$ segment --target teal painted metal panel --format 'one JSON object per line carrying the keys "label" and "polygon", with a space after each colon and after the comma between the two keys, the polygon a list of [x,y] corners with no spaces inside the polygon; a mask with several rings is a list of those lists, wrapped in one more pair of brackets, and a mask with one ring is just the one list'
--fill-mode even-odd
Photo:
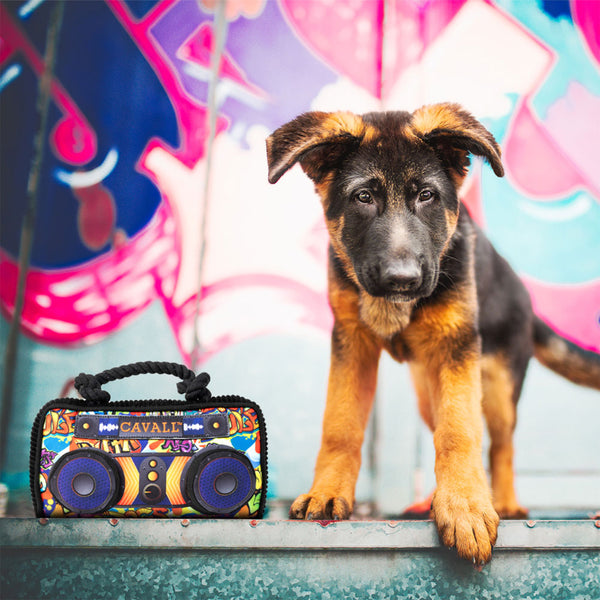
{"label": "teal painted metal panel", "polygon": [[62,520],[0,519],[2,554],[2,598],[102,599],[199,598],[242,598],[246,600],[270,598],[379,599],[397,598],[438,600],[489,599],[599,600],[600,596],[600,529],[594,521],[502,522],[493,561],[480,571],[439,546],[434,526],[430,521],[313,523],[280,521],[211,521]]}

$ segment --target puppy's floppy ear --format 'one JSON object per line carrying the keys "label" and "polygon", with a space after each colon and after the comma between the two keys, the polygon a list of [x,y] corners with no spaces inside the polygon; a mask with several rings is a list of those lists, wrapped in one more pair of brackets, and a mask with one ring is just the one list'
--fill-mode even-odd
{"label": "puppy's floppy ear", "polygon": [[268,177],[270,183],[276,183],[285,172],[298,162],[310,178],[317,183],[349,152],[360,144],[366,132],[366,125],[360,117],[348,112],[327,113],[323,112],[309,112],[301,115],[276,130],[266,141],[269,172]]}
{"label": "puppy's floppy ear", "polygon": [[501,150],[493,136],[484,126],[458,104],[443,103],[424,106],[413,113],[411,124],[413,132],[421,139],[431,146],[447,168],[452,171],[456,182],[460,184],[466,175],[467,168],[470,163],[468,153],[486,158],[496,175],[501,178],[504,174],[504,170],[501,160]]}

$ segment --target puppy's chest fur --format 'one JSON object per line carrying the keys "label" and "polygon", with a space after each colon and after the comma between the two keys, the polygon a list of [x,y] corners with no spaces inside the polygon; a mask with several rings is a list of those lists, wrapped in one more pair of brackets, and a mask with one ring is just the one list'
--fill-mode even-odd
{"label": "puppy's chest fur", "polygon": [[411,361],[412,355],[406,337],[405,332],[411,324],[415,302],[391,303],[382,298],[375,298],[363,292],[360,296],[359,303],[359,320],[381,339],[381,344],[393,358],[399,362]]}
{"label": "puppy's chest fur", "polygon": [[[401,362],[409,360],[410,354],[403,333],[410,326],[416,301],[395,303],[389,301],[384,298],[372,296],[360,288],[357,281],[348,274],[340,259],[330,246],[330,294],[332,290],[338,290],[341,294],[330,295],[331,306],[336,314],[336,306],[343,318],[356,319],[372,333],[379,338],[382,346],[397,360]],[[333,299],[341,296],[354,299],[343,307]]]}
{"label": "puppy's chest fur", "polygon": [[392,303],[382,298],[374,297],[362,291],[359,298],[359,315],[361,320],[371,331],[384,340],[390,340],[396,335],[404,331],[410,322],[415,302]]}

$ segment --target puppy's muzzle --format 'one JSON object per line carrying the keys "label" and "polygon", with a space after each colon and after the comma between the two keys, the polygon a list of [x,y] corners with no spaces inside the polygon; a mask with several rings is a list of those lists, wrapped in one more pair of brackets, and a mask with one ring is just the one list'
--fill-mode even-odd
{"label": "puppy's muzzle", "polygon": [[388,296],[405,295],[412,298],[420,289],[423,283],[424,274],[420,261],[416,258],[410,258],[373,262],[365,271],[364,283],[366,291],[374,296]]}

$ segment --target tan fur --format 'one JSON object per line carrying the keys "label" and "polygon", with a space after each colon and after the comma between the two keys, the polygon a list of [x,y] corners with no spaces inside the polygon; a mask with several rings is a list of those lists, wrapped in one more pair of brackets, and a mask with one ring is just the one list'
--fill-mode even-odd
{"label": "tan fur", "polygon": [[456,129],[460,130],[464,127],[454,108],[455,105],[449,104],[436,104],[434,105],[426,105],[415,111],[413,115],[412,126],[413,130],[422,135],[426,134],[436,129]]}
{"label": "tan fur", "polygon": [[329,173],[324,179],[315,185],[315,190],[320,197],[322,198],[326,197],[330,186],[333,179],[333,174]]}
{"label": "tan fur", "polygon": [[389,302],[382,298],[376,298],[365,293],[360,295],[360,315],[361,321],[367,325],[377,336],[385,340],[390,338],[395,334],[405,329],[410,321],[412,310],[415,302],[406,302],[395,304]]}
{"label": "tan fur", "polygon": [[558,337],[548,340],[548,344],[535,344],[535,357],[544,365],[567,378],[574,383],[600,390],[600,365],[591,363],[570,350],[566,342]]}
{"label": "tan fur", "polygon": [[[407,239],[390,227],[390,239],[376,238],[361,246],[359,220],[345,228],[344,216],[332,218],[331,214],[346,214],[353,220],[352,207],[329,207],[331,186],[350,153],[373,152],[373,161],[358,153],[363,176],[373,177],[387,194],[385,209],[377,216],[385,218],[389,207],[392,220],[404,210],[412,210],[403,188],[419,177],[428,155],[445,169],[457,192],[466,176],[470,154],[484,158],[499,178],[504,172],[499,145],[488,130],[459,105],[446,103],[422,107],[412,113],[362,117],[346,112],[306,112],[278,129],[267,139],[268,179],[273,184],[298,161],[314,183],[324,208],[334,261],[329,264],[329,298],[334,317],[331,360],[321,446],[310,491],[298,497],[290,509],[290,518],[343,519],[351,515],[365,429],[372,406],[381,351],[385,348],[397,361],[408,360],[421,415],[433,432],[437,489],[432,500],[432,512],[442,542],[463,557],[480,564],[489,561],[497,533],[499,516],[522,517],[526,513],[517,502],[514,486],[512,437],[516,421],[515,402],[522,383],[531,342],[535,342],[535,355],[542,363],[575,382],[600,389],[600,364],[595,355],[573,347],[533,316],[524,289],[515,286],[515,310],[524,320],[515,319],[511,334],[521,333],[512,346],[509,339],[499,345],[509,353],[519,346],[513,357],[482,355],[480,335],[486,335],[490,319],[479,320],[475,273],[475,240],[457,236],[456,270],[448,268],[440,279],[430,278],[434,290],[422,287],[416,292],[428,299],[411,300],[415,295],[399,293],[390,285],[387,297],[374,297],[382,292],[377,286],[368,286],[375,296],[369,295],[354,270],[353,261],[361,265],[361,281],[387,263],[374,243],[379,239],[389,256]],[[446,228],[431,230],[435,261],[446,254],[457,226],[458,206],[452,194],[444,196]],[[484,416],[490,433],[491,491],[481,459]],[[392,172],[386,162],[377,164],[384,147],[394,153],[390,140],[398,144],[397,166]],[[353,230],[358,237],[349,257],[344,241]],[[356,190],[348,189],[348,201],[358,201]],[[385,123],[403,128],[401,132],[385,130]],[[428,274],[442,264],[430,260]],[[463,227],[461,235],[475,235],[469,226]],[[496,343],[493,335],[486,339],[486,349]],[[375,255],[359,256],[359,247]],[[416,236],[415,255],[423,238]]]}
{"label": "tan fur", "polygon": [[[269,180],[273,183],[277,181],[283,172],[299,160],[303,153],[320,144],[351,136],[366,141],[372,139],[376,132],[374,128],[366,124],[359,116],[349,112],[328,113],[324,112],[316,112],[312,114],[318,122],[318,126],[312,127],[310,131],[298,136],[298,131],[290,132],[285,144],[280,144],[271,136],[266,140],[267,154],[269,165]],[[285,147],[285,152],[278,153],[275,148]]]}
{"label": "tan fur", "polygon": [[429,389],[429,384],[427,376],[427,372],[423,364],[412,361],[409,365],[410,373],[417,398],[419,412],[423,420],[433,433],[434,427],[434,421],[432,404],[431,399],[434,391]]}
{"label": "tan fur", "polygon": [[451,236],[455,231],[457,226],[458,220],[458,214],[455,214],[448,210],[445,212],[447,231],[451,232],[442,251],[441,256],[445,255],[448,249],[449,243],[450,245]]}
{"label": "tan fur", "polygon": [[[438,131],[447,131],[461,134],[476,140],[486,149],[487,158],[495,173],[499,176],[503,175],[504,171],[501,161],[501,149],[490,134],[468,113],[462,109],[459,105],[450,103],[444,103],[424,106],[414,112],[411,124],[413,138],[420,139]],[[456,171],[452,171],[451,177],[458,190],[461,186],[467,173],[466,168]],[[463,150],[455,149],[466,160],[468,153]]]}
{"label": "tan fur", "polygon": [[376,131],[373,128],[365,124],[361,117],[351,112],[335,112],[328,115],[324,120],[322,125],[323,135],[323,139],[338,135],[349,134],[361,137],[366,141],[371,140]]}
{"label": "tan fur", "polygon": [[347,519],[354,505],[354,489],[361,462],[361,450],[365,429],[371,409],[375,391],[381,346],[366,327],[361,324],[358,318],[358,297],[347,290],[334,286],[330,290],[330,301],[335,317],[339,335],[344,341],[339,347],[332,348],[331,365],[323,426],[322,442],[317,461],[313,485],[309,493],[301,496],[293,503],[290,512],[291,517],[329,513],[333,519]]}
{"label": "tan fur", "polygon": [[[343,338],[344,352],[332,352],[322,443],[311,490],[293,503],[290,515],[295,516],[327,513],[326,505],[330,501],[332,518],[346,518],[354,502],[354,489],[360,465],[360,448],[374,393],[378,359],[382,348],[390,348],[392,337],[405,341],[415,354],[411,365],[418,392],[421,413],[434,431],[437,488],[432,507],[442,541],[447,545],[456,547],[459,554],[483,563],[490,559],[498,522],[481,460],[482,413],[481,404],[481,380],[478,344],[476,340],[460,362],[454,361],[452,341],[468,333],[476,317],[476,295],[473,283],[459,290],[445,302],[420,312],[418,318],[411,320],[414,303],[394,303],[340,286],[330,277],[330,301],[334,314],[338,336]],[[351,262],[344,252],[340,239],[344,224],[342,220],[327,223],[331,242],[347,273],[357,282]],[[456,217],[448,215],[451,234],[456,226]],[[361,416],[348,417],[348,411],[359,411]],[[394,358],[404,358],[392,350]]]}
{"label": "tan fur", "polygon": [[487,355],[482,357],[483,410],[489,431],[491,444],[489,454],[492,483],[492,491],[494,506],[496,510],[502,518],[523,518],[528,512],[518,504],[514,485],[514,477],[513,460],[514,456],[513,441],[513,434],[516,423],[516,412],[513,398],[514,386],[510,370],[505,360],[498,356]]}
{"label": "tan fur", "polygon": [[[514,385],[510,372],[505,360],[498,356],[486,355],[481,357],[480,363],[483,399],[482,405],[491,441],[489,456],[492,481],[492,494],[494,510],[503,518],[524,518],[528,512],[518,502],[514,486],[514,473],[513,462],[514,452],[512,438],[516,421],[516,412],[513,399]],[[411,376],[417,396],[419,411],[424,421],[433,432],[435,428],[435,408],[432,404],[432,400],[435,396],[432,387],[436,384],[428,380],[426,367],[420,363],[410,363]]]}
{"label": "tan fur", "polygon": [[472,558],[477,562],[486,562],[491,557],[491,546],[495,543],[498,517],[494,510],[481,459],[482,420],[481,401],[481,380],[478,344],[475,340],[460,362],[451,359],[452,348],[448,346],[448,334],[451,338],[463,328],[470,307],[452,303],[429,313],[422,321],[410,325],[406,332],[411,348],[417,348],[417,358],[411,364],[411,373],[417,393],[421,415],[433,431],[436,456],[435,468],[437,485],[432,504],[432,510],[443,543],[457,548],[459,555]]}
{"label": "tan fur", "polygon": [[[476,330],[477,304],[472,260],[468,284],[445,294],[441,300],[415,310],[416,302],[396,303],[369,295],[363,290],[342,242],[344,222],[342,218],[327,221],[331,245],[346,274],[341,277],[330,264],[329,297],[334,317],[330,370],[321,446],[310,491],[297,498],[290,510],[291,518],[348,518],[354,503],[354,491],[360,465],[361,447],[375,392],[378,360],[384,347],[398,360],[409,359],[423,418],[433,430],[438,488],[433,499],[432,509],[441,539],[449,547],[456,547],[459,555],[479,563],[488,562],[496,537],[498,521],[481,459],[482,427],[482,384],[480,344]],[[281,128],[267,142],[271,182],[275,182],[293,162],[300,160],[305,171],[314,181],[326,212],[332,176],[323,172],[315,157],[323,158],[322,142],[330,139],[333,146],[345,135],[353,136],[354,143],[373,141],[381,133],[351,113],[311,113]],[[426,135],[445,137],[451,129],[458,135],[471,136],[475,148],[486,147],[486,156],[498,175],[502,172],[498,146],[488,132],[458,105],[443,104],[421,108],[413,113],[412,122],[405,127],[404,135],[411,142],[422,144]],[[454,184],[458,188],[464,178],[461,159],[466,163],[467,153],[459,151],[457,161],[452,162]],[[448,242],[456,228],[457,214],[447,212]],[[299,122],[307,124],[308,132],[296,128]],[[497,480],[502,481],[504,467],[499,466]],[[348,277],[356,286],[350,285],[344,277]],[[275,140],[282,144],[275,148]],[[497,464],[501,463],[499,450]]]}
{"label": "tan fur", "polygon": [[[461,189],[468,172],[466,168],[462,172],[452,171],[450,172],[450,176],[454,184],[457,189]],[[455,149],[455,151],[463,157],[463,162],[467,162],[468,152],[463,150]]]}

